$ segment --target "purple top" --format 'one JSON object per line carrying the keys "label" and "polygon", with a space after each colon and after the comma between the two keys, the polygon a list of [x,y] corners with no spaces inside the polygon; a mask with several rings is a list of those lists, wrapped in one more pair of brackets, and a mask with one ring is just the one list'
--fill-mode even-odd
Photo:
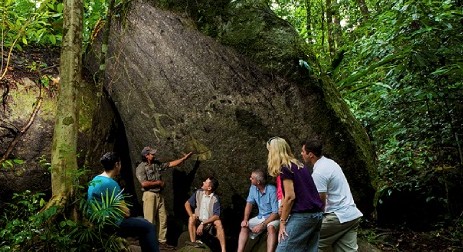
{"label": "purple top", "polygon": [[[291,162],[291,170],[286,167],[282,167],[280,177],[281,175],[282,182],[287,179],[293,180],[294,189],[296,197],[292,208],[290,213],[317,212],[321,212],[323,204],[321,200],[318,192],[315,185],[312,177],[308,170],[305,166],[299,169],[297,165]],[[283,195],[285,192],[284,183],[282,183]]]}

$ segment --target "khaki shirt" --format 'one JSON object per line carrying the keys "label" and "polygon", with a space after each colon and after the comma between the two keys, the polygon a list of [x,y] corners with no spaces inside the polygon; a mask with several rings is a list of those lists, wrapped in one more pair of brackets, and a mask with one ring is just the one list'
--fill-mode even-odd
{"label": "khaki shirt", "polygon": [[[161,174],[160,172],[165,170],[169,167],[169,163],[163,163],[157,160],[154,160],[152,164],[148,164],[147,162],[142,162],[137,166],[136,171],[136,176],[140,183],[141,184],[145,181],[150,181],[161,180]],[[159,192],[163,189],[159,187],[160,188],[153,188],[149,189],[149,191],[154,192]],[[144,187],[141,191],[145,191]]]}

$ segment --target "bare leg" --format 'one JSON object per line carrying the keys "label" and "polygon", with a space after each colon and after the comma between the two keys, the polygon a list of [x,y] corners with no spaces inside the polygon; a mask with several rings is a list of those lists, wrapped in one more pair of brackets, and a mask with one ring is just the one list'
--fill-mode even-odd
{"label": "bare leg", "polygon": [[241,227],[241,231],[240,231],[238,243],[238,247],[237,251],[239,252],[243,252],[249,235],[249,228],[247,227]]}
{"label": "bare leg", "polygon": [[226,248],[225,237],[224,230],[222,224],[220,220],[216,220],[215,222],[214,220],[214,224],[216,228],[217,232],[217,237],[220,243],[222,252],[226,252]]}
{"label": "bare leg", "polygon": [[271,252],[275,251],[277,243],[277,231],[274,226],[270,225],[268,225],[267,228],[268,233],[267,242],[267,252]]}
{"label": "bare leg", "polygon": [[189,217],[188,228],[190,239],[191,242],[195,242],[196,240],[196,219],[193,217]]}

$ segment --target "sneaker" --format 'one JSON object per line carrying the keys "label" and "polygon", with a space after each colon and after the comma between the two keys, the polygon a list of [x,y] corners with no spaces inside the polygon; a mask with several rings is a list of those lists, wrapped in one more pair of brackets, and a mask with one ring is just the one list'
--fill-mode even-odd
{"label": "sneaker", "polygon": [[193,248],[196,244],[196,242],[186,241],[185,240],[185,244],[189,246],[193,246]]}
{"label": "sneaker", "polygon": [[197,248],[204,248],[206,247],[202,241],[198,240],[194,242],[188,241],[186,241],[185,244],[188,244],[186,245],[191,246]]}
{"label": "sneaker", "polygon": [[196,244],[195,248],[206,248],[206,246],[204,245],[205,244],[200,241],[197,241]]}

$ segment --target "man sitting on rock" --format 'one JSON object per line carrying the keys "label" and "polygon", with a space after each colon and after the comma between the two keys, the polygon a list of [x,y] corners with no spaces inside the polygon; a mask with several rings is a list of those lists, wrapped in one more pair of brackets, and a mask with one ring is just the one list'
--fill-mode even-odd
{"label": "man sitting on rock", "polygon": [[208,177],[203,183],[202,187],[195,192],[185,203],[185,208],[189,216],[188,228],[190,240],[187,244],[196,247],[205,247],[200,240],[196,240],[196,235],[200,236],[210,231],[211,228],[215,228],[217,232],[217,237],[220,243],[222,252],[226,251],[224,230],[220,218],[220,203],[218,197],[214,193],[218,186],[218,181],[213,177]]}
{"label": "man sitting on rock", "polygon": [[[87,198],[90,205],[102,206],[102,202],[105,198],[114,197],[113,195],[118,195],[123,193],[119,185],[115,180],[115,177],[118,176],[121,170],[121,163],[120,158],[115,152],[107,152],[101,157],[100,161],[103,166],[104,170],[100,175],[95,176],[89,184]],[[117,234],[123,237],[138,237],[142,252],[159,252],[158,242],[156,236],[155,227],[149,222],[143,218],[139,217],[130,217],[130,211],[123,200],[119,204],[120,211],[124,216],[116,216],[114,221],[117,226]],[[98,210],[98,207],[90,207],[90,214],[95,214],[92,212]],[[112,215],[108,217],[110,220]]]}
{"label": "man sitting on rock", "polygon": [[[249,236],[253,239],[266,230],[268,231],[267,244],[267,251],[270,252],[275,251],[277,242],[277,230],[279,230],[279,219],[276,187],[266,183],[266,177],[264,172],[260,170],[254,170],[251,174],[250,178],[251,184],[244,213],[243,221],[241,223],[241,231],[239,235],[238,252],[244,251],[247,240]],[[257,216],[249,220],[253,205],[257,205],[259,212]]]}

